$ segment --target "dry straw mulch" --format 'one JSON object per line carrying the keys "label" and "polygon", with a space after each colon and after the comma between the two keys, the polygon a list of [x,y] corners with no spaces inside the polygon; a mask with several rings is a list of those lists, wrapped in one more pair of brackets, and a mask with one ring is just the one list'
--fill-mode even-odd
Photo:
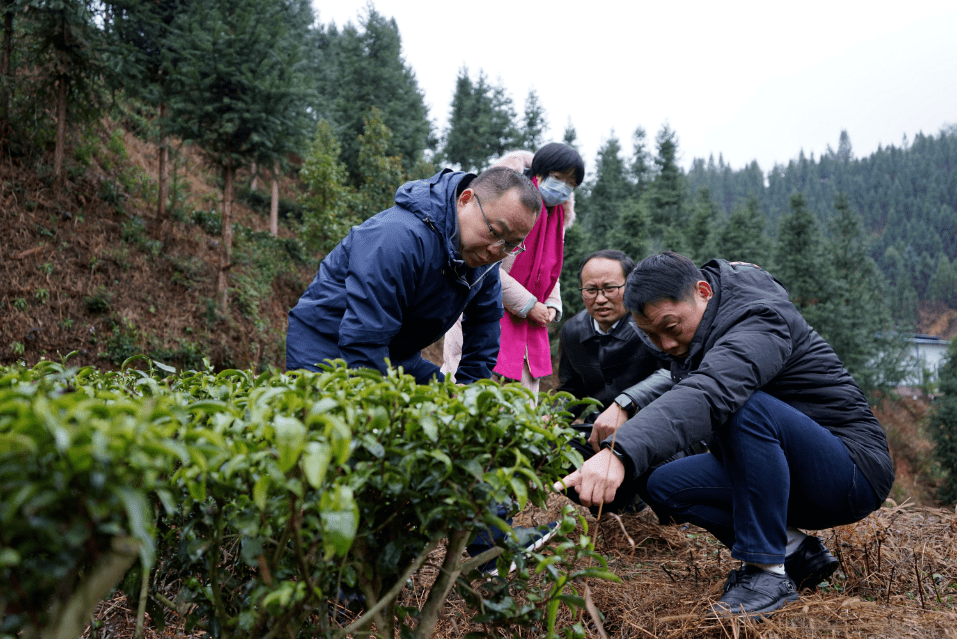
{"label": "dry straw mulch", "polygon": [[[603,516],[601,522],[586,516],[597,550],[608,559],[609,567],[623,579],[621,585],[597,580],[587,584],[591,599],[604,616],[601,629],[587,612],[573,616],[566,607],[560,613],[560,627],[582,622],[589,637],[705,639],[759,637],[783,639],[814,638],[877,638],[957,639],[957,512],[950,510],[891,504],[859,523],[820,532],[820,536],[841,564],[830,585],[813,593],[802,593],[802,598],[761,621],[706,620],[709,604],[719,598],[728,572],[739,564],[728,551],[704,530],[687,526],[661,526],[651,511],[621,516]],[[102,623],[97,635],[105,639],[129,639],[135,622],[121,595],[102,605],[97,617]],[[462,601],[453,596],[434,636],[440,639],[460,639],[477,628],[468,622],[470,615]],[[548,510],[531,509],[515,519],[518,526],[548,522],[567,501],[556,494],[550,501]],[[442,556],[438,554],[414,581],[415,586],[403,595],[409,604],[421,599]],[[176,619],[170,618],[162,635],[147,627],[146,639],[181,637]],[[502,637],[540,637],[540,631],[515,630],[501,633]],[[586,584],[576,584],[582,593]]]}

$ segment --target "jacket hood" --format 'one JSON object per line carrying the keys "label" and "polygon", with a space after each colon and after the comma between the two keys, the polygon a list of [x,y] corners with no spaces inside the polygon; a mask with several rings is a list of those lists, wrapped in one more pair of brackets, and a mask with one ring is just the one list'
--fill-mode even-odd
{"label": "jacket hood", "polygon": [[450,169],[445,169],[428,179],[405,182],[396,192],[395,203],[400,207],[411,212],[422,221],[443,240],[443,244],[450,259],[459,257],[457,244],[458,226],[456,211],[456,193],[458,185],[466,177],[475,178],[472,174],[451,171]]}
{"label": "jacket hood", "polygon": [[490,272],[498,266],[497,262],[491,265],[469,269],[461,257],[459,250],[459,237],[456,200],[458,192],[466,187],[476,176],[470,173],[453,171],[447,168],[428,179],[411,181],[400,186],[396,193],[395,202],[401,209],[409,211],[418,218],[434,233],[439,237],[444,248],[446,260],[461,283],[471,287],[475,286]]}

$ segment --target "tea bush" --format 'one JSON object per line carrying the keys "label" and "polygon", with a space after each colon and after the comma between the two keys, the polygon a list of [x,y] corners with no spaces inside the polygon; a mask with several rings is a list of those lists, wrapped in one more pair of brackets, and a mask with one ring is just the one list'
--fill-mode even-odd
{"label": "tea bush", "polygon": [[[543,506],[551,483],[581,458],[568,446],[562,405],[570,396],[541,396],[536,404],[521,386],[480,382],[466,387],[437,382],[422,386],[400,371],[347,370],[341,362],[318,373],[227,370],[182,371],[146,360],[148,370],[97,371],[44,362],[32,369],[0,368],[0,580],[15,586],[0,592],[3,637],[62,626],[79,595],[103,597],[138,557],[138,564],[124,582],[132,597],[161,624],[160,604],[188,614],[188,627],[203,627],[211,637],[310,636],[375,636],[430,637],[447,598],[455,587],[479,613],[475,620],[490,630],[524,625],[554,637],[558,605],[584,606],[576,586],[580,577],[615,578],[576,526],[585,523],[566,511],[549,552],[524,554],[514,539],[464,562],[463,548],[478,531],[491,527],[510,530],[497,513],[503,505],[513,514],[530,503]],[[444,546],[442,569],[419,607],[399,606],[399,595],[428,557]],[[475,589],[476,566],[495,558],[503,576],[514,560],[518,570]],[[344,629],[336,618],[337,602],[352,602],[358,617]],[[565,630],[565,636],[583,636],[581,627]],[[97,569],[108,564],[114,569],[105,576]],[[546,429],[542,417],[557,414]]]}

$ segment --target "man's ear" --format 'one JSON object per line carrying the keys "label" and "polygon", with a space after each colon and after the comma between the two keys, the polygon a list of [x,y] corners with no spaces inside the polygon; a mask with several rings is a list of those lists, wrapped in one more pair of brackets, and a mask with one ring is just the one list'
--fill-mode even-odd
{"label": "man's ear", "polygon": [[699,297],[705,301],[708,301],[713,295],[713,291],[709,283],[703,280],[699,280],[696,284],[696,292]]}
{"label": "man's ear", "polygon": [[466,188],[460,195],[458,199],[459,203],[464,205],[468,203],[472,198],[475,192],[470,188]]}

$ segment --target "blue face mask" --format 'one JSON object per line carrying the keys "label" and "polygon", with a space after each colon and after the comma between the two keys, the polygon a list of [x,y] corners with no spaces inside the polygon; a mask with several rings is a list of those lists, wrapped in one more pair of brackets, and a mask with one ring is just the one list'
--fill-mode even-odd
{"label": "blue face mask", "polygon": [[563,181],[551,176],[549,176],[539,184],[539,191],[546,207],[552,207],[565,202],[569,199],[574,188]]}

